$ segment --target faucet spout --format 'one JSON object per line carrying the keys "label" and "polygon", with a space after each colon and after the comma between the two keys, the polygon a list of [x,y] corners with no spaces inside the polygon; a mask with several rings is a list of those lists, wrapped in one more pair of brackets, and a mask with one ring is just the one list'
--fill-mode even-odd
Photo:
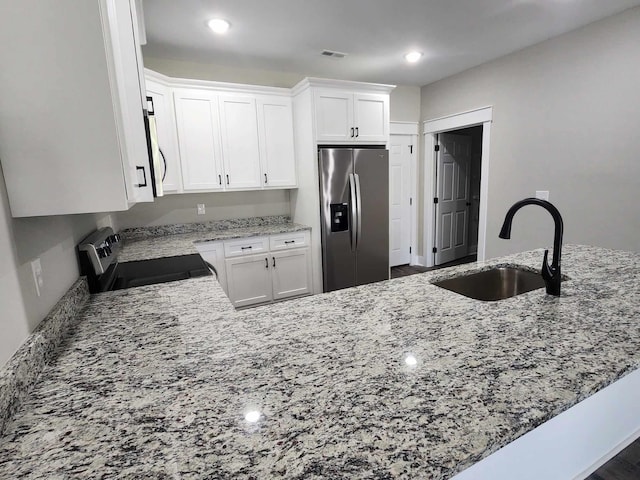
{"label": "faucet spout", "polygon": [[553,217],[555,226],[552,264],[548,265],[548,250],[545,250],[541,274],[544,279],[547,293],[556,296],[560,296],[561,274],[561,253],[563,230],[563,221],[560,213],[556,207],[548,201],[536,198],[527,198],[515,203],[508,211],[499,234],[499,238],[509,239],[511,235],[511,230],[513,218],[518,210],[527,205],[537,205],[547,210]]}

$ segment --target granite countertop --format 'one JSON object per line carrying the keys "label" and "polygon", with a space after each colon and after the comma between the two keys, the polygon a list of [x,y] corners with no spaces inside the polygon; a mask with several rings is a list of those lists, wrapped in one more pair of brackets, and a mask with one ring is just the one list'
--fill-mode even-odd
{"label": "granite countertop", "polygon": [[293,232],[311,229],[307,226],[290,222],[248,226],[236,228],[213,229],[190,232],[130,239],[125,238],[118,256],[120,262],[142,260],[194,253],[198,253],[195,247],[195,243],[203,243],[216,241]]}
{"label": "granite countertop", "polygon": [[[640,366],[640,255],[585,246],[563,247],[563,272],[568,276],[559,299],[537,290],[499,302],[479,302],[433,286],[430,281],[499,264],[519,264],[538,269],[543,255],[541,250],[294,300],[235,312],[215,280],[205,277],[92,296],[70,336],[0,440],[0,478],[260,478],[314,479],[325,478],[448,478]],[[249,409],[261,412],[256,424],[244,420]],[[414,355],[417,364],[407,366],[406,355]]]}

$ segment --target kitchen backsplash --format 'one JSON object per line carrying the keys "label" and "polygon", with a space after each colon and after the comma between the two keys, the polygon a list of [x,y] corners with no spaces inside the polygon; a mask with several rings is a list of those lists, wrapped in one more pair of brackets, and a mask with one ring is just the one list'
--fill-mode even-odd
{"label": "kitchen backsplash", "polygon": [[285,215],[269,216],[221,220],[199,223],[184,223],[154,226],[127,228],[119,233],[126,239],[137,239],[178,234],[201,232],[205,232],[213,230],[224,230],[287,223],[291,222],[290,216]]}

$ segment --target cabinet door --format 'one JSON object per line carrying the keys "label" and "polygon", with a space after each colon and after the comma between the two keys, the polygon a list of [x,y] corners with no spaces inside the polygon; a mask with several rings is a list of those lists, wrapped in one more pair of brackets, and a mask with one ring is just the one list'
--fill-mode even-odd
{"label": "cabinet door", "polygon": [[162,175],[163,191],[166,193],[176,193],[182,191],[180,166],[179,162],[177,138],[173,100],[170,89],[163,85],[147,78],[146,81],[147,95],[153,98],[154,108],[157,128],[158,142],[164,167],[163,172],[156,172],[156,175]]}
{"label": "cabinet door", "polygon": [[381,94],[354,94],[354,125],[356,128],[355,141],[360,143],[387,142],[389,133],[389,96]]}
{"label": "cabinet door", "polygon": [[301,295],[310,294],[312,289],[311,282],[311,260],[308,248],[271,253],[270,259],[271,265],[271,273],[273,285],[273,296],[274,300],[282,299]]}
{"label": "cabinet door", "polygon": [[271,301],[272,299],[272,292],[270,258],[266,253],[265,255],[254,255],[227,259],[225,262],[226,266],[227,284],[229,297],[235,307],[241,307]]}
{"label": "cabinet door", "polygon": [[[120,111],[119,123],[120,137],[126,182],[127,198],[130,204],[140,202],[153,202],[153,190],[143,111],[147,104],[142,99],[144,92],[141,83],[139,56],[139,44],[137,44],[137,25],[132,24],[132,15],[136,16],[135,5],[127,1],[102,3],[103,13],[112,19],[109,26],[113,51],[113,68],[112,72],[118,84],[116,102]],[[66,52],[67,57],[73,56],[72,52]]]}
{"label": "cabinet door", "polygon": [[316,140],[319,142],[352,142],[354,137],[353,110],[353,94],[330,90],[320,90],[315,91]]}
{"label": "cabinet door", "polygon": [[265,188],[274,188],[293,187],[297,186],[296,163],[295,159],[292,111],[292,103],[290,98],[282,97],[267,97],[257,99],[258,126],[262,172],[262,183]]}
{"label": "cabinet door", "polygon": [[183,185],[184,191],[209,191],[222,190],[222,172],[218,139],[219,132],[217,102],[216,96],[207,92],[194,89],[176,89],[174,92],[179,150],[182,169]]}
{"label": "cabinet door", "polygon": [[218,282],[226,293],[228,293],[224,255],[224,251],[223,242],[204,242],[195,244],[196,249],[203,259],[206,262],[212,265],[216,270]]}
{"label": "cabinet door", "polygon": [[250,97],[230,96],[225,95],[219,97],[220,118],[223,160],[224,160],[225,184],[225,189],[244,189],[261,187],[261,179],[257,119],[255,98]]}

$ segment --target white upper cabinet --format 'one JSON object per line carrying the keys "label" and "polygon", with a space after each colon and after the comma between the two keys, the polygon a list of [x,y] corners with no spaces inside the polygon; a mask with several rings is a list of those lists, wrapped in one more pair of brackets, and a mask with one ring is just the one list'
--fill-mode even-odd
{"label": "white upper cabinet", "polygon": [[182,170],[183,192],[198,191],[218,191],[223,189],[223,175],[219,142],[218,105],[217,96],[207,91],[195,89],[174,89],[174,96],[179,148]]}
{"label": "white upper cabinet", "polygon": [[389,95],[375,94],[363,94],[354,94],[354,117],[355,133],[354,137],[355,141],[364,143],[381,142],[386,142],[389,137]]}
{"label": "white upper cabinet", "polygon": [[134,1],[125,0],[101,0],[88,2],[73,0],[21,0],[3,3],[0,39],[2,45],[16,48],[0,48],[0,63],[5,74],[0,77],[0,154],[12,215],[17,217],[115,211],[128,209],[134,202],[153,201],[152,184],[144,122],[139,51]]}
{"label": "white upper cabinet", "polygon": [[156,172],[156,175],[161,175],[164,193],[178,193],[182,191],[182,183],[175,118],[175,114],[172,94],[170,88],[149,78],[146,78],[146,87],[147,95],[153,99],[154,111],[156,121],[158,142],[163,168],[161,172]]}
{"label": "white upper cabinet", "polygon": [[376,93],[359,93],[347,92],[335,89],[329,89],[317,88],[314,95],[316,128],[316,139],[318,143],[355,143],[366,144],[387,142],[389,133],[389,95]]}
{"label": "white upper cabinet", "polygon": [[[196,80],[178,80],[147,70],[147,78],[151,81],[148,91],[160,104],[156,107],[159,143],[163,146],[162,136],[171,136],[160,133],[160,106],[166,111],[175,108],[175,129],[168,121],[164,128],[177,132],[177,147],[175,157],[180,159],[178,172],[171,177],[171,165],[178,165],[167,158],[168,177],[171,191],[184,193],[195,192],[295,188],[297,184],[296,159],[294,149],[292,102],[289,91],[281,88],[262,87]],[[169,91],[173,91],[173,101],[166,101]]]}
{"label": "white upper cabinet", "polygon": [[295,157],[293,131],[292,102],[290,98],[275,96],[271,97],[257,97],[258,128],[263,188],[275,188],[296,187],[297,183],[296,164]]}
{"label": "white upper cabinet", "polygon": [[354,134],[353,94],[332,90],[317,90],[315,96],[317,140],[325,142],[341,142],[352,141]]}
{"label": "white upper cabinet", "polygon": [[258,131],[255,98],[242,96],[220,95],[219,100],[219,108],[222,144],[222,153],[224,162],[225,180],[225,186],[227,190],[236,189],[261,188]]}

